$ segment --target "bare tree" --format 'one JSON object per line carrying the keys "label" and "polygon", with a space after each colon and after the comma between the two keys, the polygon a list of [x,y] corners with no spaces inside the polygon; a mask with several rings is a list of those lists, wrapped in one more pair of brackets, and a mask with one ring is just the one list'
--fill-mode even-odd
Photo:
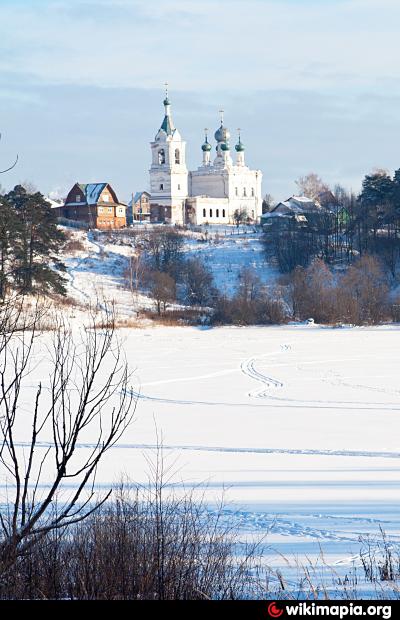
{"label": "bare tree", "polygon": [[214,286],[212,271],[200,260],[196,258],[190,258],[185,263],[183,273],[183,277],[184,297],[185,301],[191,305],[204,306],[211,303],[216,293]]}
{"label": "bare tree", "polygon": [[176,297],[176,281],[167,273],[155,271],[152,275],[151,293],[155,301],[157,307],[157,311],[160,316],[161,312],[161,309],[166,310],[167,303],[175,301]]}
{"label": "bare tree", "polygon": [[233,219],[235,224],[238,229],[240,225],[242,223],[247,223],[249,219],[248,216],[246,209],[242,208],[240,209],[236,209],[233,215]]}
{"label": "bare tree", "polygon": [[[51,354],[49,379],[38,384],[32,401],[29,422],[31,429],[29,442],[20,442],[19,432],[26,417],[26,391],[33,361],[38,354],[43,355],[43,334],[37,334],[37,319],[30,329],[20,329],[7,309],[0,337],[0,467],[1,485],[6,492],[0,513],[0,569],[7,570],[17,558],[25,554],[40,538],[53,531],[78,523],[94,512],[109,498],[111,491],[100,497],[95,489],[96,471],[103,456],[119,439],[131,421],[134,414],[136,401],[129,387],[130,374],[120,345],[115,337],[113,317],[107,312],[105,327],[97,330],[94,315],[89,327],[77,339],[62,321],[58,322],[49,350]],[[79,450],[81,442],[89,437],[91,442],[85,451]],[[65,490],[66,483],[72,491]]]}
{"label": "bare tree", "polygon": [[299,190],[300,194],[305,196],[313,200],[317,199],[319,194],[329,190],[329,187],[316,173],[312,172],[303,177],[299,177],[295,182]]}

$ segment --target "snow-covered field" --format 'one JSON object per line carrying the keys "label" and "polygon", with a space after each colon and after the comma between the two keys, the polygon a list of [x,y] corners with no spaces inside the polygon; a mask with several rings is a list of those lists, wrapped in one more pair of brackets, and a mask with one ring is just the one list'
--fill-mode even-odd
{"label": "snow-covered field", "polygon": [[137,369],[136,376],[140,386],[140,400],[136,423],[124,440],[125,447],[111,455],[107,471],[118,471],[118,465],[139,479],[143,474],[142,454],[145,445],[154,444],[154,421],[162,432],[167,452],[177,458],[175,482],[205,486],[208,497],[219,497],[224,489],[226,501],[233,502],[228,514],[240,519],[244,530],[267,534],[270,559],[282,564],[281,555],[319,555],[319,543],[330,562],[338,562],[343,569],[360,550],[360,536],[378,536],[380,523],[392,540],[400,542],[400,519],[397,508],[400,498],[400,450],[398,440],[400,427],[399,328],[353,329],[327,329],[316,327],[289,326],[268,328],[224,328],[205,330],[190,328],[148,329],[125,334],[128,356]]}
{"label": "snow-covered field", "polygon": [[[135,369],[134,384],[139,400],[135,421],[118,445],[108,453],[98,473],[98,481],[103,488],[118,483],[123,475],[136,482],[147,483],[149,472],[148,458],[154,458],[157,432],[163,438],[165,462],[173,488],[197,486],[211,507],[224,495],[226,504],[226,517],[239,523],[244,536],[266,537],[263,544],[268,563],[287,572],[286,557],[295,567],[296,559],[304,563],[319,557],[322,548],[325,560],[341,574],[348,572],[360,550],[360,537],[378,537],[380,524],[394,543],[400,543],[400,518],[397,508],[400,498],[400,449],[398,440],[400,427],[400,404],[399,367],[400,327],[335,329],[296,325],[283,327],[206,329],[167,327],[122,330],[120,334],[131,367]],[[30,376],[31,386],[43,374],[43,360],[35,367]],[[90,438],[86,438],[79,450],[90,450]],[[26,425],[21,434],[21,441],[26,440]]]}
{"label": "snow-covered field", "polygon": [[[118,483],[124,475],[136,482],[147,483],[149,472],[148,459],[154,458],[157,435],[162,434],[166,466],[174,489],[197,487],[212,508],[224,494],[226,518],[239,523],[244,537],[261,539],[268,563],[295,577],[297,565],[316,560],[318,568],[324,561],[344,576],[357,563],[362,540],[378,538],[380,525],[395,545],[400,544],[400,518],[397,507],[400,499],[400,327],[360,328],[324,328],[312,325],[242,328],[147,327],[118,331],[134,375],[134,388],[139,400],[134,423],[117,446],[108,453],[98,473],[98,482],[105,487]],[[80,301],[90,300],[101,285],[107,296],[117,300],[120,310],[129,314],[133,308],[129,292],[120,289],[127,248],[107,247],[105,255],[97,244],[86,241],[87,252],[67,260],[71,290]],[[198,244],[199,252],[222,256],[216,265],[237,265],[250,260],[259,261],[259,272],[265,270],[256,240],[244,240],[242,249],[234,238],[227,240],[228,262],[222,245]],[[44,373],[40,362],[29,379],[33,385]],[[89,437],[79,450],[89,450]]]}

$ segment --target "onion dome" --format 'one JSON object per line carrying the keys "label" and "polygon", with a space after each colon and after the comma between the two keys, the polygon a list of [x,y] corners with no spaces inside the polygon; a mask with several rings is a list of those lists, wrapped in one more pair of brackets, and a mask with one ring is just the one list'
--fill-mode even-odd
{"label": "onion dome", "polygon": [[229,151],[230,149],[228,142],[223,142],[221,145],[221,150],[225,152]]}
{"label": "onion dome", "polygon": [[201,148],[202,148],[203,152],[208,152],[212,150],[212,146],[209,144],[208,139],[208,130],[207,128],[203,131],[205,131],[205,140]]}
{"label": "onion dome", "polygon": [[172,104],[171,103],[168,97],[166,97],[163,102],[164,106],[168,106]]}
{"label": "onion dome", "polygon": [[226,143],[229,141],[230,137],[230,133],[228,129],[221,124],[221,125],[214,135],[216,141],[219,143],[223,142]]}
{"label": "onion dome", "polygon": [[238,142],[235,147],[235,149],[238,153],[243,152],[244,152],[245,148],[245,147],[241,141],[241,131],[239,127],[238,132]]}

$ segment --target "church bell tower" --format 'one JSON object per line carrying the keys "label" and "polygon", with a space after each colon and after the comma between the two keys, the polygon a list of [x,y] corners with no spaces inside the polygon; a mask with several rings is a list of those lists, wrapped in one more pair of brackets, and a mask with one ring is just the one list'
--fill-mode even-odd
{"label": "church bell tower", "polygon": [[151,211],[153,221],[159,221],[185,223],[185,203],[188,196],[188,171],[186,165],[186,143],[174,125],[171,112],[171,104],[168,93],[168,86],[166,83],[166,95],[163,103],[165,111],[164,119],[154,139],[151,143],[152,161],[150,172]]}

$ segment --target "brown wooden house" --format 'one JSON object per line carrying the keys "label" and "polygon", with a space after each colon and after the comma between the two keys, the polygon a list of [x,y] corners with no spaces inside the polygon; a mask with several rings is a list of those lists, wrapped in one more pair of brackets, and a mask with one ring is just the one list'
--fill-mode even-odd
{"label": "brown wooden house", "polygon": [[115,192],[108,183],[98,183],[84,184],[76,183],[70,191],[65,201],[62,214],[65,218],[86,224],[89,228],[108,229],[122,228],[126,226],[126,205],[119,202]]}

